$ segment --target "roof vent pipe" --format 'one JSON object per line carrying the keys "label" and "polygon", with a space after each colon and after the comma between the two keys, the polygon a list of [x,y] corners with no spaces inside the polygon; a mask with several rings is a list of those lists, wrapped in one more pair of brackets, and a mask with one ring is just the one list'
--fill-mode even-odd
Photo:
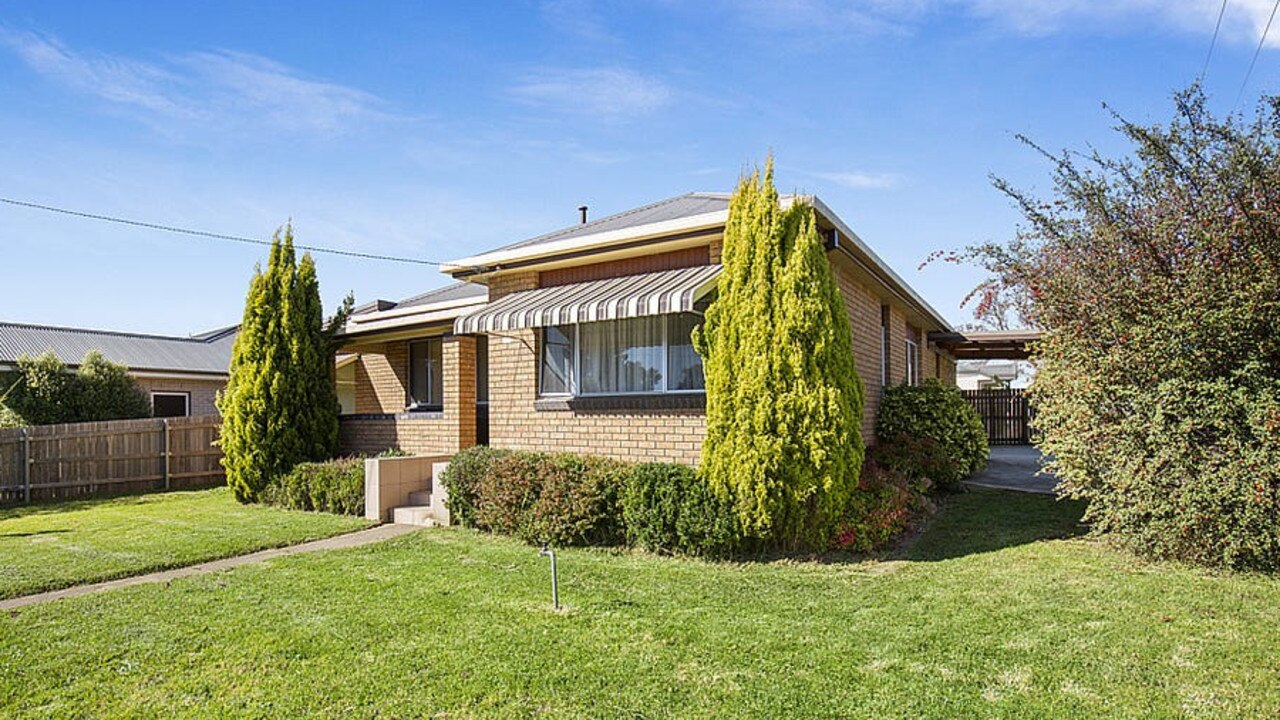
{"label": "roof vent pipe", "polygon": [[583,205],[578,208],[580,215],[580,220],[581,224],[587,224],[588,205]]}

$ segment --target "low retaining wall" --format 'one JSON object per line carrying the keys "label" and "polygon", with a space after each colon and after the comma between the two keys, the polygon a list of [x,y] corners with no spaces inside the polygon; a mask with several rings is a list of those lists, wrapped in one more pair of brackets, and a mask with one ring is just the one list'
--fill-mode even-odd
{"label": "low retaining wall", "polygon": [[412,493],[427,492],[431,494],[430,505],[433,517],[442,524],[449,524],[448,512],[446,507],[447,491],[436,480],[448,465],[451,455],[370,458],[365,460],[365,479],[366,519],[390,523],[392,509],[413,504],[409,498]]}

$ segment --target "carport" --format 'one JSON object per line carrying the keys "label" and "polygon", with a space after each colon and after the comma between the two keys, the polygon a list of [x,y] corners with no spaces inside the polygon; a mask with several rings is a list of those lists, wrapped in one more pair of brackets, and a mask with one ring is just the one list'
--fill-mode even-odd
{"label": "carport", "polygon": [[[1002,389],[967,390],[961,392],[981,417],[991,445],[1026,445],[1030,443],[1030,423],[1032,411],[1024,390],[1003,387]],[[984,331],[931,333],[928,338],[959,360],[1028,360],[1033,349],[1032,345],[1042,336],[1039,330],[1019,330],[1015,331]]]}

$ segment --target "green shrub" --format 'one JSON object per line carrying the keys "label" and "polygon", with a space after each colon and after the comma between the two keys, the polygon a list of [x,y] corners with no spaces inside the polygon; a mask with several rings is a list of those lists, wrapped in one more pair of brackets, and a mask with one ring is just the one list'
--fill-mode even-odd
{"label": "green shrub", "polygon": [[365,511],[365,485],[364,458],[344,458],[325,462],[297,464],[289,473],[275,479],[265,487],[259,498],[263,502],[284,508],[361,516]]}
{"label": "green shrub", "polygon": [[150,401],[124,366],[107,360],[97,351],[88,351],[76,371],[72,373],[51,351],[34,358],[24,356],[18,359],[18,371],[0,378],[0,423],[11,426],[38,425],[143,418],[151,415]]}
{"label": "green shrub", "polygon": [[622,513],[628,544],[653,552],[676,553],[708,557],[726,557],[735,551],[741,540],[741,532],[733,504],[719,498],[693,468],[679,464],[649,463],[635,466],[628,475],[621,502]]}
{"label": "green shrub", "polygon": [[1233,379],[1195,380],[1171,379],[1162,383],[1120,423],[1110,451],[1114,464],[1099,474],[1093,491],[1107,500],[1088,504],[1085,519],[1120,543],[1148,557],[1183,560],[1211,566],[1280,570],[1280,379],[1256,376]]}
{"label": "green shrub", "polygon": [[904,434],[899,434],[883,440],[872,450],[871,455],[879,467],[902,475],[910,481],[917,492],[926,493],[938,488],[948,490],[958,490],[961,474],[957,462],[940,443],[930,438]]}
{"label": "green shrub", "polygon": [[[940,446],[949,462],[930,461],[928,471],[937,475],[929,478],[943,487],[951,487],[985,467],[989,452],[985,430],[977,413],[955,387],[931,377],[920,385],[901,385],[885,388],[880,403],[877,420],[877,439],[883,443],[902,442],[902,436],[928,439]],[[922,458],[919,476],[927,476]]]}
{"label": "green shrub", "polygon": [[494,460],[509,455],[510,451],[483,446],[473,446],[454,455],[440,480],[448,495],[446,505],[449,511],[451,522],[466,527],[476,527],[476,510],[479,493],[479,486],[483,478],[487,475]]}
{"label": "green shrub", "polygon": [[621,490],[631,466],[608,458],[567,454],[557,454],[545,458],[541,468],[542,481],[538,499],[533,508],[522,539],[534,543],[546,543],[558,546],[581,545],[614,545],[623,543],[625,536],[619,504]]}
{"label": "green shrub", "polygon": [[516,536],[530,543],[562,546],[592,544],[614,544],[621,541],[623,535],[618,506],[619,491],[625,475],[626,464],[607,459],[566,454],[553,455],[525,452],[511,452],[493,458],[475,486],[474,507],[475,526],[481,529]]}

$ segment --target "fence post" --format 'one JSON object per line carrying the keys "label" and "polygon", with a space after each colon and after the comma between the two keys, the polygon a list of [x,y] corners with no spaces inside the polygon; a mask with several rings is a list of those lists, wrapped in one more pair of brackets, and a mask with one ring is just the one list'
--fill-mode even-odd
{"label": "fence post", "polygon": [[22,459],[24,498],[24,503],[30,503],[31,499],[31,467],[32,459],[30,456],[30,438],[29,431],[25,426],[22,430],[22,446],[23,448]]}
{"label": "fence post", "polygon": [[170,430],[169,421],[166,417],[162,422],[163,456],[163,466],[164,488],[167,492],[170,488]]}

